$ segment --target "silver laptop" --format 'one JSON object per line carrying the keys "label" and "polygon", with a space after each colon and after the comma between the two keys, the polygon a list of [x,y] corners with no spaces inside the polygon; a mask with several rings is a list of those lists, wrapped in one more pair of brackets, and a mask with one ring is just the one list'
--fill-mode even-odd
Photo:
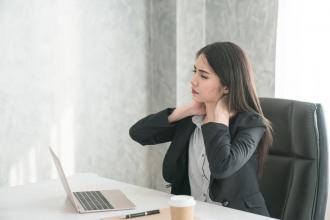
{"label": "silver laptop", "polygon": [[97,212],[117,210],[133,209],[136,206],[119,190],[110,190],[94,191],[90,191],[72,192],[69,185],[63,169],[59,159],[52,149],[50,147],[50,152],[65,190],[69,199],[78,212],[81,213]]}

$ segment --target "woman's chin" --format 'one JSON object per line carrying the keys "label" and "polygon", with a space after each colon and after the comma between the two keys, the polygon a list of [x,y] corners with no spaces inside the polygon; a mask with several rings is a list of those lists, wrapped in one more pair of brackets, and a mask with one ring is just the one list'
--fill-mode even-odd
{"label": "woman's chin", "polygon": [[204,101],[197,97],[195,96],[197,95],[192,95],[192,99],[197,102],[201,103],[205,102]]}

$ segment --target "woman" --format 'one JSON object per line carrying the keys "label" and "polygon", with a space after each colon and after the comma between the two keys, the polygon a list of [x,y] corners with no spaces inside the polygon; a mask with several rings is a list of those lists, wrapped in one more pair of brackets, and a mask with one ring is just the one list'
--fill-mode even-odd
{"label": "woman", "polygon": [[206,46],[197,52],[191,84],[192,88],[192,102],[174,109],[166,109],[158,113],[150,115],[142,119],[130,128],[130,136],[136,141],[143,145],[152,145],[171,141],[171,144],[165,156],[163,163],[163,178],[171,184],[171,193],[193,195],[195,199],[267,216],[269,214],[258,184],[258,174],[261,174],[264,161],[269,146],[272,142],[271,125],[263,115],[255,88],[251,66],[245,54],[241,48],[230,42],[217,42]]}

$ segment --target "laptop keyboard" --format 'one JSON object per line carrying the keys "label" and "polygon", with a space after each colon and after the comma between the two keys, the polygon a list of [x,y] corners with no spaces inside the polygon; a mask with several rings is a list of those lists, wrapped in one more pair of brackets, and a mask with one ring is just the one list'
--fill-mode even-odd
{"label": "laptop keyboard", "polygon": [[101,193],[100,191],[87,191],[85,192],[73,192],[73,193],[85,210],[96,210],[113,209],[113,207]]}

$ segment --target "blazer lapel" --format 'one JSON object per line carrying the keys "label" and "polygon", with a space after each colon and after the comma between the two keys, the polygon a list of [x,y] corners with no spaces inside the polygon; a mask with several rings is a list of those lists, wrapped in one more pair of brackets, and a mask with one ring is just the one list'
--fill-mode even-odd
{"label": "blazer lapel", "polygon": [[177,129],[177,134],[175,137],[175,144],[180,156],[183,151],[188,150],[189,146],[190,137],[192,133],[196,127],[196,125],[192,122],[192,118],[190,117],[188,117]]}

